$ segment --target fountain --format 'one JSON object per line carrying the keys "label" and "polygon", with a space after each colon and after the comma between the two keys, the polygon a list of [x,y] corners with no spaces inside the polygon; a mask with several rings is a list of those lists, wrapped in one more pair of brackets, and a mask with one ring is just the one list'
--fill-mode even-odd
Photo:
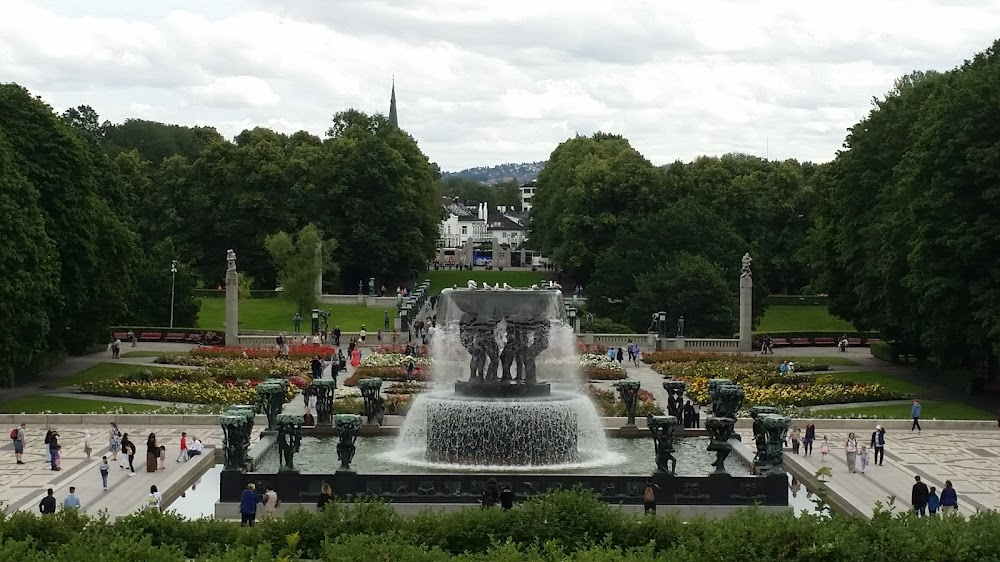
{"label": "fountain", "polygon": [[[603,428],[593,403],[580,391],[573,334],[563,317],[562,295],[556,290],[467,289],[445,289],[438,299],[438,326],[433,335],[435,390],[417,396],[402,427],[395,449],[386,454],[399,463],[468,470],[531,469],[558,469],[568,466],[613,464],[618,459],[608,453]],[[542,368],[542,355],[546,363],[556,368]]]}

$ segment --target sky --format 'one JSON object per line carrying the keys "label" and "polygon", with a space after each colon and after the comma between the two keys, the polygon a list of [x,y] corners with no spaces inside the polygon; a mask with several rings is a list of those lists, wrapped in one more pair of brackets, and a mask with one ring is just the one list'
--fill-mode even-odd
{"label": "sky", "polygon": [[551,0],[159,0],[154,2],[43,0],[0,0],[0,81],[20,83],[58,109],[87,104],[112,123],[137,118],[187,125],[211,125],[230,138],[247,128],[262,126],[289,133],[304,129],[323,136],[333,113],[346,108],[388,113],[390,87],[395,80],[400,126],[413,135],[429,158],[448,171],[499,163],[545,160],[560,141],[600,131],[622,134],[655,165],[736,151],[770,158],[827,161],[841,148],[847,129],[870,112],[872,99],[892,89],[895,78],[916,70],[950,70],[1000,38],[1000,0],[939,0],[810,2],[777,0],[702,0],[698,2]]}

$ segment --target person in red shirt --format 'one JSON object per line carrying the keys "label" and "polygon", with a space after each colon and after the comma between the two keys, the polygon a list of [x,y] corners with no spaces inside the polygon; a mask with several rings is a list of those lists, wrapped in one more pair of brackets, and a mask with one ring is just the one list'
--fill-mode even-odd
{"label": "person in red shirt", "polygon": [[180,439],[180,452],[179,456],[176,460],[176,462],[182,462],[182,459],[185,463],[188,459],[187,443],[186,436],[186,432],[182,432]]}

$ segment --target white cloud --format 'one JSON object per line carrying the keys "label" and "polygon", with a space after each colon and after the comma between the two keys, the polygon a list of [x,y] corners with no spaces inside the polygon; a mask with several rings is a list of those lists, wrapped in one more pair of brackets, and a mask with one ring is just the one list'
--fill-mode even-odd
{"label": "white cloud", "polygon": [[603,130],[623,134],[652,161],[661,163],[729,150],[821,161],[831,158],[842,142],[846,130],[869,111],[871,98],[890,90],[896,77],[914,70],[948,70],[991,44],[1000,26],[1000,0],[886,0],[874,3],[852,0],[818,5],[788,0],[704,0],[700,2],[632,2],[549,0],[365,0],[165,0],[147,5],[107,0],[73,3],[62,0],[2,0],[0,20],[18,23],[0,31],[0,77],[26,85],[59,109],[87,103],[112,122],[136,116],[176,123],[214,125],[229,137],[256,125],[288,132],[303,128],[322,136],[333,113],[351,106],[370,112],[387,111],[390,79],[396,77],[400,122],[443,169],[545,158],[566,137]]}

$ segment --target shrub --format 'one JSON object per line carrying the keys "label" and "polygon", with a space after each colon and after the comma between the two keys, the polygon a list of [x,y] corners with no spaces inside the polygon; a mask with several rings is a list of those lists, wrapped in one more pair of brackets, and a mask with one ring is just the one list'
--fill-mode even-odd
{"label": "shrub", "polygon": [[881,341],[870,343],[869,348],[871,355],[876,358],[887,362],[895,364],[900,362],[899,359],[900,354],[897,347],[892,342],[886,342]]}

